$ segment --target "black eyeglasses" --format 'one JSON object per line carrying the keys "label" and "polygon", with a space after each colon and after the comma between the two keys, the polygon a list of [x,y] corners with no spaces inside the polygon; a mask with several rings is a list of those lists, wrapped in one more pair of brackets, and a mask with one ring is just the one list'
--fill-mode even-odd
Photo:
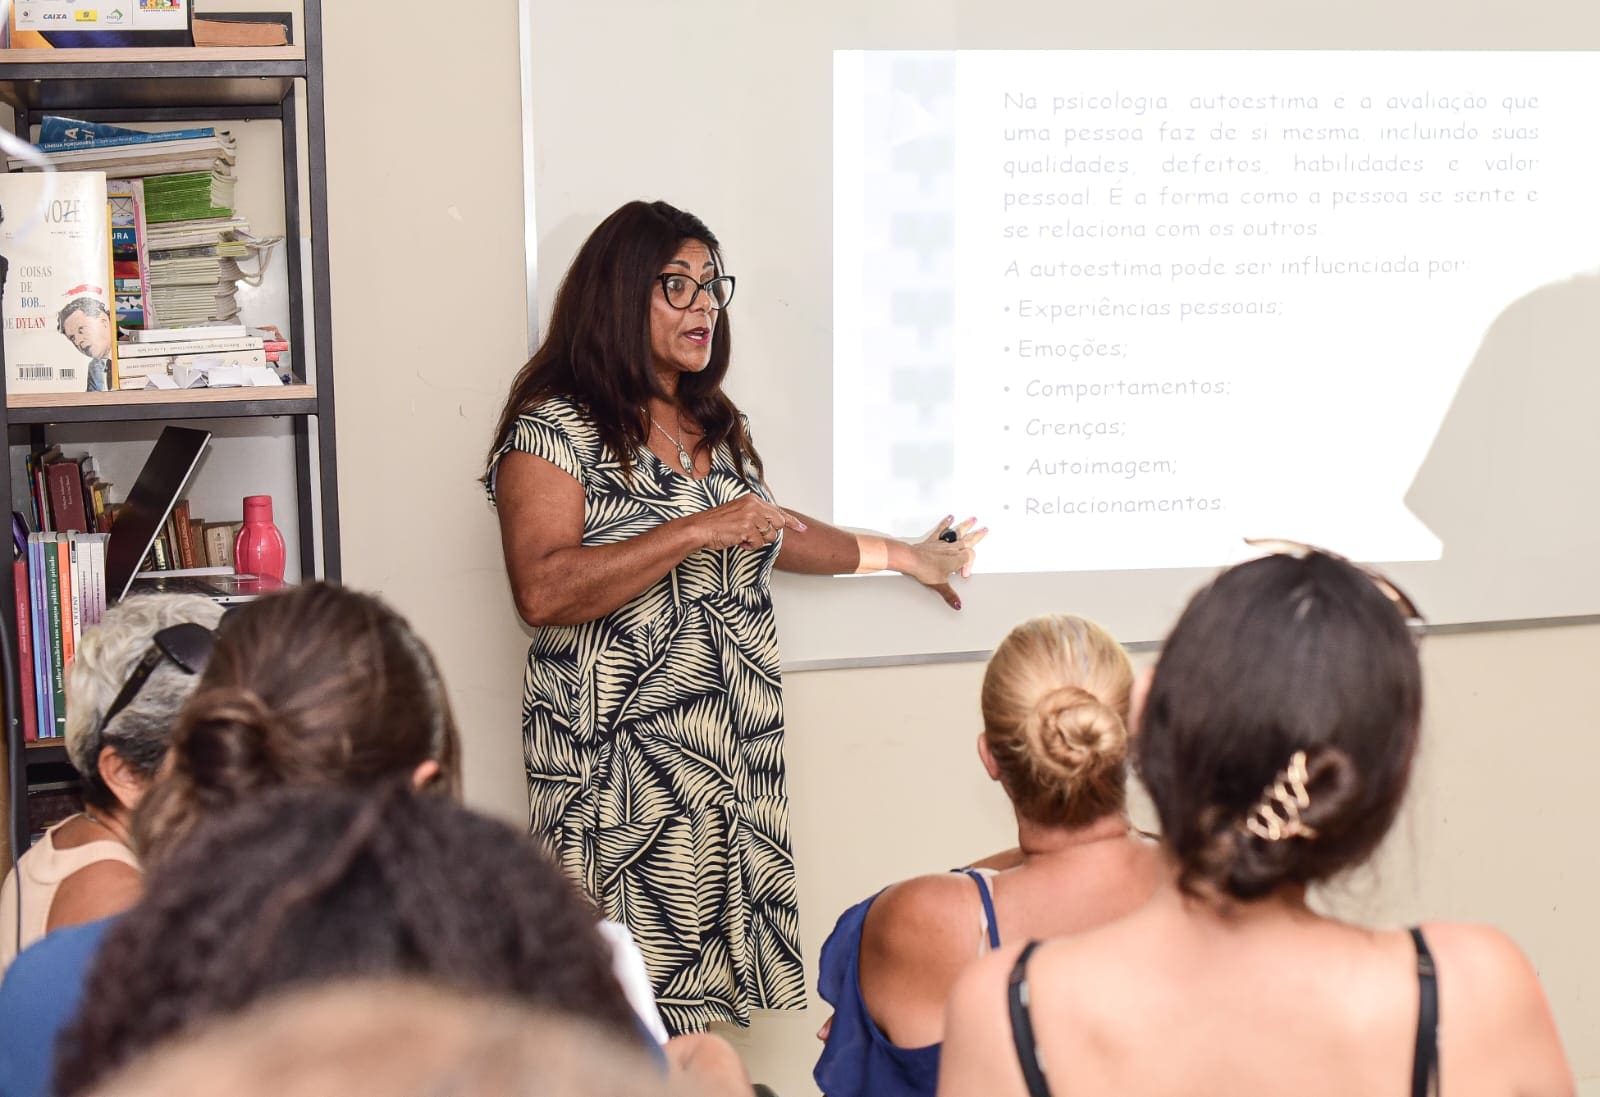
{"label": "black eyeglasses", "polygon": [[720,275],[703,282],[698,282],[688,275],[667,273],[658,275],[664,297],[669,305],[678,310],[686,310],[692,306],[702,290],[706,293],[713,309],[722,310],[731,302],[735,286],[734,276]]}
{"label": "black eyeglasses", "polygon": [[1355,562],[1346,557],[1327,549],[1297,541],[1267,538],[1245,538],[1246,543],[1271,555],[1286,555],[1300,560],[1312,554],[1324,556],[1350,565],[1366,575],[1394,605],[1408,624],[1425,625],[1427,621],[1414,601],[1395,583],[1376,569]]}
{"label": "black eyeglasses", "polygon": [[216,633],[202,625],[190,621],[163,628],[154,634],[151,647],[136,665],[101,721],[101,729],[109,726],[114,717],[134,701],[142,687],[165,658],[189,675],[198,675],[204,670],[216,642]]}

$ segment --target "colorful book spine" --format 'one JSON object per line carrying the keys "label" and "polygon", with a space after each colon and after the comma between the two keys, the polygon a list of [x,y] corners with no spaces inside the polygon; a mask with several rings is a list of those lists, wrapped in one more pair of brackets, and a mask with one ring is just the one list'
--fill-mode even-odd
{"label": "colorful book spine", "polygon": [[44,629],[43,562],[39,533],[31,533],[28,539],[27,554],[30,589],[30,628],[34,655],[32,671],[35,682],[35,706],[40,738],[48,738],[54,728],[48,710],[49,691],[47,677],[41,670],[47,666],[47,634]]}
{"label": "colorful book spine", "polygon": [[61,686],[62,693],[57,713],[57,726],[61,734],[65,734],[66,704],[65,690],[75,656],[75,632],[73,622],[73,609],[70,542],[64,534],[58,534],[55,545],[58,577],[60,581],[60,611],[62,632],[60,666]]}
{"label": "colorful book spine", "polygon": [[[142,179],[108,180],[107,191],[112,223],[113,269],[116,284],[119,333],[155,325],[155,318],[151,303],[152,284],[147,243],[147,227],[144,217],[144,192]],[[120,341],[116,349],[118,358],[122,357],[123,347]]]}
{"label": "colorful book spine", "polygon": [[31,582],[28,570],[28,562],[25,557],[14,561],[13,569],[17,631],[17,655],[18,659],[21,715],[26,743],[37,741],[39,729],[35,686]]}
{"label": "colorful book spine", "polygon": [[65,712],[64,676],[62,672],[62,649],[59,565],[53,534],[46,534],[41,541],[40,548],[44,581],[44,626],[48,646],[44,653],[50,702],[50,738],[64,736]]}

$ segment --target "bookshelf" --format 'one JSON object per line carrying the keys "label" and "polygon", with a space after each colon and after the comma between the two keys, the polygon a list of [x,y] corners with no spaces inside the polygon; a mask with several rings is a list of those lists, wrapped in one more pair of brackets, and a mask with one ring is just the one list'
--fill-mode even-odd
{"label": "bookshelf", "polygon": [[277,388],[210,389],[62,394],[18,394],[7,398],[9,424],[52,424],[106,421],[171,420],[190,418],[218,418],[317,413],[317,387],[308,383]]}
{"label": "bookshelf", "polygon": [[[274,388],[31,395],[4,393],[3,346],[0,350],[0,421],[9,445],[45,446],[51,427],[64,424],[160,423],[190,419],[287,418],[292,423],[301,576],[339,580],[340,552],[327,211],[321,0],[303,0],[298,44],[283,47],[0,50],[0,102],[10,106],[16,133],[26,135],[42,113],[59,113],[116,124],[276,120],[281,128],[290,357],[300,384]],[[21,720],[5,714],[7,858],[28,844],[28,790],[57,783],[68,758],[61,742],[24,745]],[[15,638],[15,594],[9,567],[0,575],[0,624]],[[8,470],[0,490],[5,512],[19,509]],[[309,228],[309,282],[300,243]],[[302,195],[300,166],[307,165],[308,193]]]}

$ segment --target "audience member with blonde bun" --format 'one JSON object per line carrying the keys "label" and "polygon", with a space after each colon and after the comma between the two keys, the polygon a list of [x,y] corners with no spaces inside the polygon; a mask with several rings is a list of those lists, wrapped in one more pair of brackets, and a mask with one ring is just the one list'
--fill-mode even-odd
{"label": "audience member with blonde bun", "polygon": [[1134,675],[1124,650],[1102,627],[1078,617],[1053,616],[1033,619],[1014,629],[990,657],[982,689],[978,754],[985,769],[1009,797],[1017,819],[1018,847],[970,868],[906,880],[845,911],[823,949],[819,983],[834,1012],[822,1035],[826,1045],[813,1074],[827,1097],[927,1095],[935,1092],[947,997],[962,969],[1003,942],[1079,932],[1135,910],[1153,894],[1164,871],[1156,845],[1133,830],[1125,810],[1129,707]]}
{"label": "audience member with blonde bun", "polygon": [[1432,922],[1410,929],[1371,929],[1322,916],[1307,904],[1307,887],[1367,862],[1388,831],[1402,805],[1418,747],[1423,692],[1417,647],[1408,625],[1417,610],[1390,581],[1325,551],[1285,544],[1278,553],[1227,570],[1192,600],[1165,643],[1142,713],[1137,765],[1160,819],[1164,849],[1174,880],[1131,916],[1075,937],[1025,945],[1022,935],[966,971],[951,997],[940,1097],[1235,1097],[1242,1094],[1572,1097],[1575,1087],[1535,971],[1514,943],[1488,926]]}
{"label": "audience member with blonde bun", "polygon": [[355,1094],[381,1094],[385,1097],[687,1097],[692,1091],[671,1086],[635,1045],[578,1018],[533,1009],[510,998],[474,995],[419,982],[362,979],[274,996],[243,1012],[163,1045],[97,1087],[100,1097],[344,1097]]}

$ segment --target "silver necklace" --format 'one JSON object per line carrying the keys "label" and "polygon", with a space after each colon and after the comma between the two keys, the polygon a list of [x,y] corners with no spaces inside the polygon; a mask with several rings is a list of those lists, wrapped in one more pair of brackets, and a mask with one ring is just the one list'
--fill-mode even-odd
{"label": "silver necklace", "polygon": [[131,844],[125,836],[116,829],[111,826],[109,821],[101,819],[86,806],[79,812],[84,818],[98,825],[103,829],[112,834],[119,843],[131,848]]}
{"label": "silver necklace", "polygon": [[693,473],[693,461],[683,444],[681,438],[681,432],[676,438],[671,434],[651,415],[651,422],[675,445],[682,468],[687,472]]}

